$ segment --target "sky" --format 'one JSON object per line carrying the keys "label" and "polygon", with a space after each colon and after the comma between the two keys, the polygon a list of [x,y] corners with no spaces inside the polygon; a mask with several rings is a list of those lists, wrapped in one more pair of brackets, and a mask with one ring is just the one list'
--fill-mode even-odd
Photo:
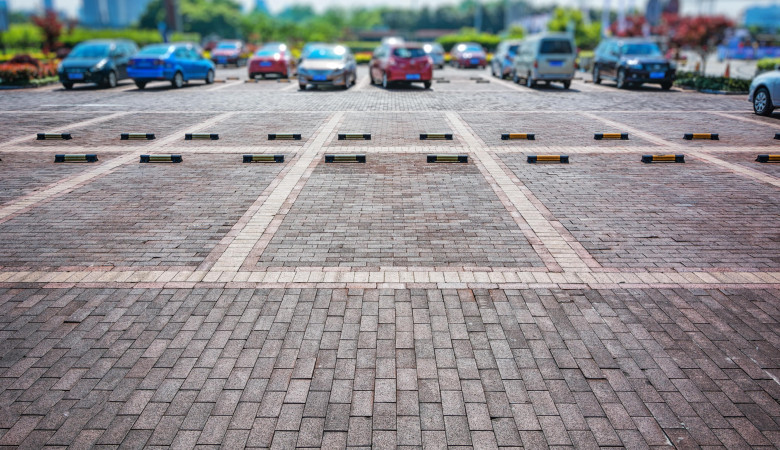
{"label": "sky", "polygon": [[[383,5],[406,6],[429,6],[434,7],[439,5],[456,3],[458,0],[292,0],[265,0],[268,6],[274,13],[294,3],[315,5],[319,9],[323,9],[329,6],[376,6]],[[701,10],[705,13],[725,14],[734,18],[738,17],[746,7],[753,5],[760,5],[779,4],[780,0],[680,0],[684,14],[696,14]],[[531,0],[532,4],[541,5],[556,4],[566,6],[578,6],[582,4],[592,7],[601,7],[605,0]],[[55,7],[66,11],[71,15],[76,16],[82,0],[54,0]],[[11,8],[28,8],[40,0],[8,0]],[[621,2],[643,8],[647,0],[610,0],[614,9]],[[254,4],[254,0],[239,0],[249,8]],[[711,9],[709,5],[714,5]]]}

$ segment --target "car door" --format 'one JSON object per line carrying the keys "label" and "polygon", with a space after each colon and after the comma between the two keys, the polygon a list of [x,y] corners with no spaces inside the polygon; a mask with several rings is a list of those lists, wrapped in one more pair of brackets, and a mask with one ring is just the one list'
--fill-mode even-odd
{"label": "car door", "polygon": [[188,50],[190,59],[193,65],[193,78],[205,78],[208,71],[209,65],[205,59],[198,50],[197,48],[193,47]]}
{"label": "car door", "polygon": [[613,41],[608,44],[607,50],[604,57],[603,72],[607,77],[616,78],[617,74],[617,67],[619,59],[619,47],[618,43]]}
{"label": "car door", "polygon": [[113,52],[113,60],[116,70],[117,74],[117,78],[121,80],[127,78],[127,67],[129,59],[129,51],[127,47],[123,44],[118,44],[116,48]]}

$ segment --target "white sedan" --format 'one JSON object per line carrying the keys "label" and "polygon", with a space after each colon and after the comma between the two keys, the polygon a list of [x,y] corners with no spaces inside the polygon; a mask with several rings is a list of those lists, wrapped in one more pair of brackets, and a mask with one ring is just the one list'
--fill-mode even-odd
{"label": "white sedan", "polygon": [[750,86],[749,95],[748,99],[753,105],[754,112],[759,115],[763,115],[767,116],[771,115],[774,109],[780,105],[780,70],[769,71],[754,78]]}

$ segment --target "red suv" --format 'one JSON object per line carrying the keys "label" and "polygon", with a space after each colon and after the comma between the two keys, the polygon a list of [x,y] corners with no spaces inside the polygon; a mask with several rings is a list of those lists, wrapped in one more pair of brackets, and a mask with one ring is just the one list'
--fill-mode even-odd
{"label": "red suv", "polygon": [[264,78],[269,74],[275,74],[285,78],[290,78],[294,75],[296,66],[295,59],[285,44],[267,44],[255,53],[250,60],[248,66],[248,74],[250,79],[260,76]]}
{"label": "red suv", "polygon": [[397,82],[411,83],[416,82],[422,83],[426,89],[430,88],[433,75],[433,61],[421,45],[413,44],[397,44],[380,46],[373,54],[370,64],[370,76],[372,84],[377,84],[381,82],[382,86],[386,88],[391,84]]}
{"label": "red suv", "polygon": [[453,47],[451,52],[452,60],[452,65],[459,68],[465,68],[478,67],[484,69],[487,65],[486,53],[481,45],[474,43],[459,43]]}

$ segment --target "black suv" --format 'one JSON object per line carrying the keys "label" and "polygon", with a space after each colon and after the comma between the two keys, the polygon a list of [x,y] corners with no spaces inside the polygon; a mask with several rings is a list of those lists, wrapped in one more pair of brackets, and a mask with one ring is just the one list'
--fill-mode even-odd
{"label": "black suv", "polygon": [[670,89],[675,78],[676,69],[663,55],[657,44],[649,40],[638,38],[610,38],[602,41],[595,50],[595,58],[593,66],[593,80],[597,85],[604,79],[611,79],[616,81],[618,88],[623,89],[648,83],[660,84],[661,88],[665,90]]}
{"label": "black suv", "polygon": [[127,65],[130,58],[138,52],[138,48],[134,42],[126,40],[90,40],[78,44],[60,64],[58,68],[58,77],[66,89],[72,89],[75,83],[96,83],[103,87],[115,87],[118,81],[127,78]]}

